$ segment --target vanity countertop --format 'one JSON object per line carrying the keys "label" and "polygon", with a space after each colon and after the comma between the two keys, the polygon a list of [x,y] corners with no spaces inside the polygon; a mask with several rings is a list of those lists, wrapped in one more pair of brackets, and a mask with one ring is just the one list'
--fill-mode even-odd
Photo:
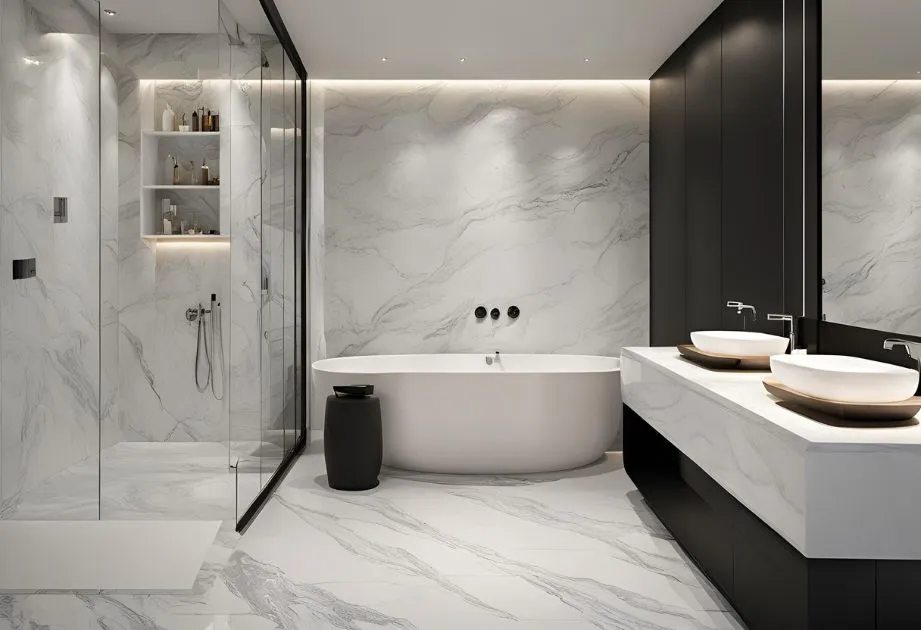
{"label": "vanity countertop", "polygon": [[893,426],[859,425],[821,422],[785,408],[763,388],[762,380],[771,373],[712,371],[683,359],[674,347],[623,349],[621,379],[623,402],[806,557],[819,558],[921,559],[921,539],[916,528],[921,519],[921,423],[911,421]]}
{"label": "vanity countertop", "polygon": [[909,447],[921,449],[921,421],[898,423],[894,426],[850,423],[842,420],[834,424],[820,422],[785,408],[765,390],[762,382],[771,372],[745,371],[717,371],[704,368],[681,357],[675,348],[669,347],[651,348],[624,348],[623,355],[666,373],[695,391],[718,403],[731,409],[753,422],[802,448],[822,450],[848,450],[868,446],[887,448]]}

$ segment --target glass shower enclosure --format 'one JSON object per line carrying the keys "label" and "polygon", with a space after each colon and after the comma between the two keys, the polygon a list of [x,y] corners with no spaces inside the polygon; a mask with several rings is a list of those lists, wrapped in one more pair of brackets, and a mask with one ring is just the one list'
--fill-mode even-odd
{"label": "glass shower enclosure", "polygon": [[107,16],[95,0],[0,0],[0,423],[0,519],[219,519],[243,526],[278,475],[308,439],[303,327],[307,325],[305,145],[301,133],[306,114],[305,78],[261,11],[245,11],[249,21],[241,24],[220,0],[194,20],[185,15],[142,32],[129,6]]}

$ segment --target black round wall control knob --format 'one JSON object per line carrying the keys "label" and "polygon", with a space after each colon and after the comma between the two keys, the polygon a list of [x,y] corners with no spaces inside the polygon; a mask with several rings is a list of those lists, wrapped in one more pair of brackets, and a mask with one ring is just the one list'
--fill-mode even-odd
{"label": "black round wall control knob", "polygon": [[500,310],[497,308],[493,308],[490,313],[491,318],[494,320],[498,320],[501,314]]}
{"label": "black round wall control knob", "polygon": [[514,306],[509,307],[508,312],[508,316],[512,319],[517,319],[520,315],[520,309],[516,306],[512,305]]}
{"label": "black round wall control knob", "polygon": [[475,310],[475,317],[478,319],[484,319],[487,315],[487,309],[483,306],[478,306]]}

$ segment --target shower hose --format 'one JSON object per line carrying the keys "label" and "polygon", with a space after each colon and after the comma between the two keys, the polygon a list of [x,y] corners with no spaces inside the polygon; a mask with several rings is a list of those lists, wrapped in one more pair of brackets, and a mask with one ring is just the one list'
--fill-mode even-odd
{"label": "shower hose", "polygon": [[[212,293],[211,308],[208,312],[201,305],[199,309],[197,343],[195,361],[195,381],[200,392],[204,392],[210,387],[213,396],[218,400],[223,400],[225,371],[224,352],[222,337],[222,315],[221,304],[216,299],[216,295]],[[210,315],[210,327],[205,317],[206,314]]]}

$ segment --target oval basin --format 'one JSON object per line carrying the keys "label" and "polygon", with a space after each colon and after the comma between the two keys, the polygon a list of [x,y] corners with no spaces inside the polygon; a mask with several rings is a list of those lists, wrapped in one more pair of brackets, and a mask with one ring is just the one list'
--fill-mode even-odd
{"label": "oval basin", "polygon": [[771,370],[775,377],[785,385],[802,393],[830,400],[857,403],[886,403],[903,401],[915,395],[919,381],[919,375],[917,371],[898,366],[849,356],[833,355],[780,355],[771,357]]}
{"label": "oval basin", "polygon": [[699,331],[690,333],[692,342],[699,350],[707,353],[741,357],[762,357],[782,354],[786,352],[789,342],[788,338],[756,332],[736,331]]}

